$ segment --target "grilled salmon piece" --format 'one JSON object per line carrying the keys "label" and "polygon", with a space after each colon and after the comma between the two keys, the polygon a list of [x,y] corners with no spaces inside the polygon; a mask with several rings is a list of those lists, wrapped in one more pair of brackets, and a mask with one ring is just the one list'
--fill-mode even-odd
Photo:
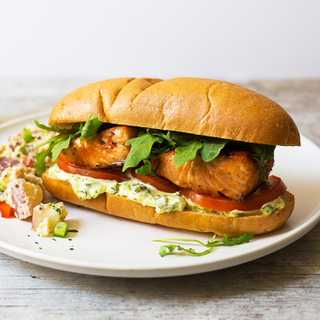
{"label": "grilled salmon piece", "polygon": [[[174,164],[173,159],[176,154],[175,150],[158,155],[157,160],[157,175],[164,177],[180,187],[186,188],[190,188],[195,192],[214,195],[218,196],[222,194],[231,199],[239,201],[245,200],[245,198],[264,182],[260,173],[258,164],[253,158],[253,154],[252,150],[248,148],[238,149],[230,149],[226,148],[213,160],[209,162],[204,162],[199,154],[195,159],[187,162],[183,166],[178,167]],[[274,161],[272,160],[266,160],[262,165],[269,165],[265,170],[266,174],[269,175]]]}
{"label": "grilled salmon piece", "polygon": [[63,150],[60,154],[61,160],[71,165],[78,166],[90,169],[115,167],[116,166],[123,166],[131,147],[125,146],[125,143],[138,135],[138,129],[133,127],[125,126],[117,126],[108,129],[96,134],[90,141],[83,138],[80,144],[80,137],[72,139],[68,148]]}

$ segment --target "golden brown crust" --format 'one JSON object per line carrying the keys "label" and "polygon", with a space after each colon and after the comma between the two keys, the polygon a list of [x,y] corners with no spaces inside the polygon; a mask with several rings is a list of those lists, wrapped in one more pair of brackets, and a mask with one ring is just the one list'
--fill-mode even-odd
{"label": "golden brown crust", "polygon": [[117,78],[98,82],[78,89],[61,99],[53,109],[48,123],[69,123],[86,121],[91,113],[102,121],[112,123],[184,132],[247,142],[277,145],[300,145],[300,136],[297,128],[289,114],[275,102],[258,93],[230,83],[215,80],[194,78],[176,78],[163,81],[159,79],[133,78]]}
{"label": "golden brown crust", "polygon": [[[70,93],[61,99],[60,99],[51,112],[49,120],[49,124],[56,123],[64,123],[85,122],[93,112],[93,117],[98,117],[100,121],[109,122],[105,114],[105,108],[108,106],[112,106],[118,98],[122,100],[125,95],[120,94],[122,90],[132,86],[131,82],[136,82],[140,79],[130,78],[116,78],[114,79],[104,80],[81,87]],[[130,92],[132,96],[138,94],[149,86],[161,80],[159,79],[142,79],[142,84],[140,88],[136,88]]]}
{"label": "golden brown crust", "polygon": [[226,235],[234,237],[247,233],[250,233],[255,235],[267,233],[278,229],[285,223],[292,213],[294,206],[294,197],[291,193],[286,192],[283,197],[286,203],[285,208],[277,211],[271,215],[266,216],[229,217],[221,215],[182,211],[181,213],[177,211],[164,213],[156,213],[154,207],[144,206],[126,198],[108,194],[101,194],[98,198],[83,201],[78,199],[73,191],[70,183],[49,177],[46,172],[43,175],[43,181],[45,186],[52,195],[59,199],[106,213],[120,217],[147,223],[156,224],[174,228],[203,232],[212,232],[221,236]]}

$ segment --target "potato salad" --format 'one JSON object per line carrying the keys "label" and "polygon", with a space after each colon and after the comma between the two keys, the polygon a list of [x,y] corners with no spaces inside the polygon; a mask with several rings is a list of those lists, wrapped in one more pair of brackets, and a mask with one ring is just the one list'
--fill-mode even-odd
{"label": "potato salad", "polygon": [[[9,137],[9,142],[0,146],[0,206],[2,217],[7,217],[14,215],[20,219],[25,219],[33,215],[33,208],[40,204],[43,199],[43,193],[45,189],[42,183],[41,177],[37,175],[34,166],[36,162],[36,157],[37,153],[44,151],[46,146],[38,147],[36,146],[52,137],[54,133],[42,130],[35,127],[25,127],[21,133]],[[49,160],[47,160],[47,165],[50,165]]]}

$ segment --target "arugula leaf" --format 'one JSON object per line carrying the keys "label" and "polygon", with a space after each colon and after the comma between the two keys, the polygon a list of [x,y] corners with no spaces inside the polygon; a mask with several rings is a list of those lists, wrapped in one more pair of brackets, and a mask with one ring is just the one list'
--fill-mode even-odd
{"label": "arugula leaf", "polygon": [[46,130],[44,131],[49,131],[60,132],[56,125],[52,124],[51,127],[49,127],[39,123],[36,119],[34,119],[34,123],[37,124],[35,125],[41,129]]}
{"label": "arugula leaf", "polygon": [[264,181],[267,182],[269,176],[265,173],[265,169],[270,166],[266,165],[263,166],[263,162],[266,160],[271,159],[274,157],[274,151],[276,146],[270,145],[256,144],[252,144],[251,148],[254,153],[253,158],[258,162],[260,174],[262,175]]}
{"label": "arugula leaf", "polygon": [[170,131],[169,131],[165,134],[158,130],[152,129],[147,129],[147,132],[152,135],[154,136],[158,136],[164,140],[168,142],[168,144],[172,146],[173,147],[175,147],[176,144],[174,140],[171,139],[170,135]]}
{"label": "arugula leaf", "polygon": [[142,175],[151,174],[153,176],[157,175],[156,174],[155,170],[152,169],[151,161],[149,160],[150,159],[153,158],[151,159],[157,158],[152,154],[151,153],[149,158],[149,159],[146,159],[143,160],[144,164],[144,166],[142,166],[135,170],[136,173]]}
{"label": "arugula leaf", "polygon": [[170,132],[170,137],[175,143],[178,147],[184,147],[188,145],[196,140],[198,140],[202,137],[196,135],[179,132]]}
{"label": "arugula leaf", "polygon": [[35,168],[38,174],[42,174],[46,169],[46,167],[45,160],[47,156],[50,156],[51,150],[52,149],[54,145],[53,144],[49,146],[48,149],[42,152],[37,154],[36,157],[37,162],[35,164]]}
{"label": "arugula leaf", "polygon": [[216,158],[220,153],[223,148],[224,148],[228,141],[229,140],[210,138],[212,139],[205,139],[202,144],[202,148],[200,151],[202,158],[205,162],[209,162]]}
{"label": "arugula leaf", "polygon": [[51,160],[54,161],[56,161],[59,156],[60,152],[64,149],[68,148],[70,143],[71,138],[71,134],[70,136],[63,139],[54,144],[53,148],[52,149],[52,156]]}
{"label": "arugula leaf", "polygon": [[131,146],[131,148],[126,160],[123,170],[124,171],[128,168],[132,167],[136,167],[142,160],[147,160],[150,155],[152,147],[156,142],[162,143],[164,138],[146,133],[142,135],[142,136],[131,139],[127,141],[125,145],[127,146]]}
{"label": "arugula leaf", "polygon": [[23,127],[22,135],[25,142],[28,143],[32,142],[34,139],[34,138],[31,134],[31,133],[30,129],[24,128]]}
{"label": "arugula leaf", "polygon": [[151,154],[159,154],[164,153],[171,150],[172,149],[176,146],[176,144],[170,137],[170,131],[169,131],[165,134],[158,130],[151,129],[147,129],[147,133],[154,136],[157,136],[163,139],[162,142],[157,142],[153,145],[151,150]]}
{"label": "arugula leaf", "polygon": [[35,118],[34,120],[35,124],[41,129],[47,131],[59,133],[41,144],[37,145],[38,148],[44,145],[49,144],[48,149],[44,151],[37,154],[36,158],[37,162],[35,166],[37,172],[40,176],[46,169],[45,160],[48,155],[52,162],[57,159],[61,151],[69,147],[71,139],[78,137],[89,139],[92,139],[93,137],[99,129],[103,122],[100,121],[97,117],[92,119],[91,118],[93,114],[92,113],[86,123],[74,123],[71,129],[59,129],[57,125],[53,124],[49,127],[39,123]]}
{"label": "arugula leaf", "polygon": [[[228,141],[222,139],[206,137],[179,132],[155,130],[156,129],[141,129],[139,133],[138,137],[130,140],[126,143],[127,146],[131,146],[131,148],[123,169],[124,170],[130,167],[135,167],[141,162],[148,159],[151,154],[158,154],[167,152],[174,149],[177,153],[173,160],[177,166],[181,166],[188,161],[195,159],[196,155],[199,150],[204,161],[211,161],[218,156],[221,151]],[[150,166],[146,160],[143,169],[138,169],[137,173],[146,174],[152,172],[146,168]],[[162,140],[156,140],[155,136],[161,139]]]}
{"label": "arugula leaf", "polygon": [[253,238],[253,235],[251,234],[245,234],[241,236],[238,236],[240,237],[230,239],[226,236],[220,241],[223,242],[219,245],[229,246],[233,246],[238,245],[243,243],[248,242]]}
{"label": "arugula leaf", "polygon": [[38,148],[42,146],[48,144],[52,144],[50,143],[55,142],[61,139],[63,139],[69,135],[64,135],[60,134],[55,136],[54,136],[51,138],[50,138],[42,143],[37,145],[37,149]]}
{"label": "arugula leaf", "polygon": [[103,122],[98,119],[98,117],[91,119],[92,115],[92,113],[90,116],[83,127],[81,131],[81,134],[80,145],[82,141],[82,138],[84,138],[88,140],[92,139],[97,132],[100,127],[103,123]]}
{"label": "arugula leaf", "polygon": [[194,239],[181,239],[175,238],[155,239],[151,241],[176,241],[191,242],[195,242],[209,248],[209,249],[197,253],[193,248],[186,249],[178,245],[165,245],[160,247],[159,256],[163,257],[170,254],[176,249],[179,251],[183,251],[193,256],[198,256],[205,255],[211,252],[217,248],[215,247],[222,246],[233,246],[241,244],[248,242],[253,238],[253,234],[245,234],[240,236],[236,238],[230,238],[226,235],[220,240],[215,240],[216,236],[215,233],[211,239],[208,236],[208,240],[206,244],[198,240]]}
{"label": "arugula leaf", "polygon": [[174,150],[178,153],[174,156],[173,160],[176,166],[180,167],[188,161],[195,159],[198,150],[202,148],[202,143],[198,140],[196,140],[191,143],[183,147],[179,147]]}
{"label": "arugula leaf", "polygon": [[[213,247],[212,247],[208,249],[201,252],[194,252],[196,251],[192,248],[187,249],[182,247],[179,245],[163,245],[165,246],[161,246],[159,253],[160,256],[163,257],[166,255],[170,254],[176,249],[179,251],[183,251],[192,256],[200,256],[205,255],[215,250],[217,248]],[[168,253],[167,251],[168,248]]]}

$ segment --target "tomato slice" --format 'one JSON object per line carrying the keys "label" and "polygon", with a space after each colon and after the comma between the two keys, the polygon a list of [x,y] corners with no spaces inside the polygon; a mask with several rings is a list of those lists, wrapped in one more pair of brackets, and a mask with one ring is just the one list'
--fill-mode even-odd
{"label": "tomato slice", "polygon": [[148,184],[156,188],[157,190],[169,193],[174,193],[181,190],[178,186],[165,179],[158,176],[153,176],[149,174],[145,175],[136,174],[135,169],[131,169],[131,173],[133,177],[139,180],[144,183]]}
{"label": "tomato slice", "polygon": [[1,214],[3,218],[9,218],[13,216],[14,210],[14,209],[5,202],[1,202],[0,204],[0,208]]}
{"label": "tomato slice", "polygon": [[258,194],[251,195],[248,200],[244,202],[241,202],[229,199],[223,196],[217,197],[210,195],[197,193],[189,189],[183,189],[182,194],[188,199],[194,203],[204,208],[220,211],[229,212],[233,210],[250,211],[260,209],[262,205],[270,201],[274,200],[280,196],[283,195],[287,188],[283,181],[278,177],[274,176],[270,176],[268,180],[269,186],[265,184]]}
{"label": "tomato slice", "polygon": [[122,182],[128,180],[128,177],[124,175],[121,171],[118,171],[114,169],[87,169],[70,165],[62,161],[60,157],[58,157],[57,162],[58,167],[63,171],[69,173],[73,174],[77,174],[94,178],[98,179],[111,180],[115,180],[119,182]]}

